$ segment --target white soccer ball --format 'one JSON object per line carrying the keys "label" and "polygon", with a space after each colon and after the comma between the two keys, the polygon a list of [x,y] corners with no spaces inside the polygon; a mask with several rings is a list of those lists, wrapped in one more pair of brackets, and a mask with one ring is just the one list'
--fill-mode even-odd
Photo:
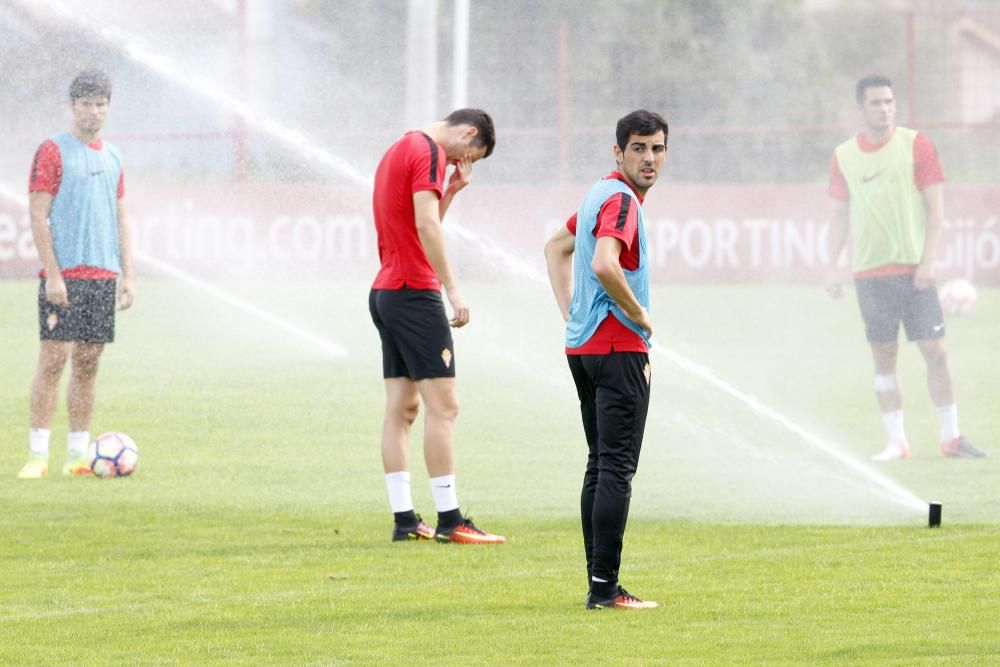
{"label": "white soccer ball", "polygon": [[91,468],[95,476],[104,478],[128,476],[136,469],[138,462],[138,449],[134,441],[126,434],[114,432],[101,434],[92,444],[90,454]]}
{"label": "white soccer ball", "polygon": [[976,288],[967,279],[956,278],[947,281],[940,288],[938,292],[939,300],[943,311],[950,315],[962,315],[970,313],[975,307],[977,296]]}

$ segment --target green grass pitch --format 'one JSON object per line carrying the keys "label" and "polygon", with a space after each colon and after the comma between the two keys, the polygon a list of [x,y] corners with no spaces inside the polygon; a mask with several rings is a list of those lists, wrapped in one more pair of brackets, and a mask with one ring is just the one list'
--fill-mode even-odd
{"label": "green grass pitch", "polygon": [[[625,545],[622,581],[632,591],[662,604],[649,613],[587,612],[577,502],[585,450],[553,301],[545,286],[521,282],[468,284],[473,323],[456,335],[461,413],[457,428],[458,492],[464,510],[485,528],[508,535],[509,544],[497,548],[389,542],[391,527],[377,447],[383,400],[376,335],[367,315],[365,284],[227,282],[227,288],[310,331],[327,336],[350,352],[346,359],[323,356],[307,341],[179,284],[144,278],[135,308],[119,317],[118,340],[103,357],[93,433],[117,429],[133,436],[142,452],[137,474],[121,480],[63,479],[66,419],[62,403],[54,427],[50,477],[36,482],[14,478],[26,455],[28,394],[37,348],[34,281],[0,281],[0,537],[0,664],[20,665],[707,664],[995,665],[1000,659],[1000,577],[998,573],[1000,384],[994,352],[1000,328],[1000,292],[981,288],[976,312],[949,321],[949,346],[963,429],[972,441],[995,455],[986,461],[946,461],[936,451],[936,423],[916,348],[902,346],[900,374],[913,459],[873,468],[921,499],[943,502],[943,527],[930,531],[925,510],[910,508],[875,478],[853,471],[786,429],[660,357],[653,356],[653,400]],[[871,367],[853,297],[831,303],[818,287],[669,287],[655,289],[656,339],[839,449],[863,461],[885,443],[871,392]],[[425,519],[434,516],[416,429],[413,451],[414,498]]]}

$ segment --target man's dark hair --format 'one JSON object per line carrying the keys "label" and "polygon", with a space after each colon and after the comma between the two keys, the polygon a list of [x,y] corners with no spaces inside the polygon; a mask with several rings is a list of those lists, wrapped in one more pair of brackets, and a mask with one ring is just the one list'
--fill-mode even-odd
{"label": "man's dark hair", "polygon": [[628,143],[629,138],[634,134],[645,136],[653,135],[662,129],[665,143],[669,132],[668,124],[659,114],[646,110],[636,110],[623,117],[617,122],[616,133],[617,144],[624,151]]}
{"label": "man's dark hair", "polygon": [[70,99],[74,101],[77,99],[87,97],[106,97],[110,102],[111,96],[111,84],[109,78],[103,71],[95,69],[89,69],[81,72],[75,77],[70,86],[69,91]]}
{"label": "man's dark hair", "polygon": [[453,111],[444,119],[447,124],[453,126],[467,124],[477,129],[477,134],[473,143],[480,146],[484,146],[486,150],[484,157],[489,157],[493,151],[495,144],[495,133],[493,121],[489,114],[481,109],[464,108]]}
{"label": "man's dark hair", "polygon": [[892,83],[890,79],[883,75],[872,74],[864,77],[857,82],[856,89],[856,100],[859,105],[864,103],[867,88],[875,87],[887,87],[892,89]]}

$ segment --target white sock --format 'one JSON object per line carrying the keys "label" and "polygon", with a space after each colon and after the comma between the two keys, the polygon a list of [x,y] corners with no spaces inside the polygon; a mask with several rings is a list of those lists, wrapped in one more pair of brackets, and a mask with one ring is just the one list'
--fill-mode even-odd
{"label": "white sock", "polygon": [[87,456],[90,444],[89,431],[83,431],[81,432],[70,432],[67,439],[68,447],[68,456],[72,459],[79,458]]}
{"label": "white sock", "polygon": [[957,404],[937,407],[939,422],[940,443],[947,443],[960,436],[960,431],[958,425]]}
{"label": "white sock", "polygon": [[431,491],[437,512],[445,512],[459,508],[455,479],[455,474],[431,478],[430,481]]}
{"label": "white sock", "polygon": [[386,473],[385,477],[391,508],[394,513],[410,511],[414,509],[411,493],[411,477],[410,472],[406,471]]}
{"label": "white sock", "polygon": [[882,418],[888,437],[889,442],[906,444],[907,440],[905,434],[902,409],[892,412],[882,413]]}
{"label": "white sock", "polygon": [[35,457],[48,458],[49,454],[49,445],[51,433],[51,429],[36,429],[32,428],[29,432],[29,440],[30,456]]}

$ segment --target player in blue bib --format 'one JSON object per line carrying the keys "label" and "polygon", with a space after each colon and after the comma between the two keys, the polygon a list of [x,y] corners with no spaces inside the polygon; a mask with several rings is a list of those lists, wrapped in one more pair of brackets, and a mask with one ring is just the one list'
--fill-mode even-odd
{"label": "player in blue bib", "polygon": [[124,179],[120,152],[100,137],[110,106],[111,84],[104,72],[89,70],[80,73],[69,86],[73,124],[70,131],[56,134],[39,147],[32,165],[29,188],[30,225],[42,268],[38,296],[40,351],[31,397],[30,456],[17,477],[36,480],[47,475],[51,426],[56,407],[60,379],[68,360],[72,359],[67,401],[69,415],[68,456],[62,472],[72,477],[89,475],[89,430],[95,400],[97,371],[104,346],[114,340],[115,308],[130,308],[134,297],[130,231],[123,203]]}
{"label": "player in blue bib", "polygon": [[578,394],[588,453],[581,497],[581,518],[588,577],[587,609],[615,608],[626,610],[647,610],[658,606],[628,593],[618,582],[621,553],[631,497],[631,481],[636,473],[649,403],[651,372],[648,353],[653,329],[649,315],[649,273],[645,222],[641,204],[649,188],[655,183],[666,158],[668,125],[658,114],[639,109],[618,120],[614,150],[617,169],[590,188],[574,217],[547,242],[545,250],[550,280],[558,305],[567,324],[565,351]]}

